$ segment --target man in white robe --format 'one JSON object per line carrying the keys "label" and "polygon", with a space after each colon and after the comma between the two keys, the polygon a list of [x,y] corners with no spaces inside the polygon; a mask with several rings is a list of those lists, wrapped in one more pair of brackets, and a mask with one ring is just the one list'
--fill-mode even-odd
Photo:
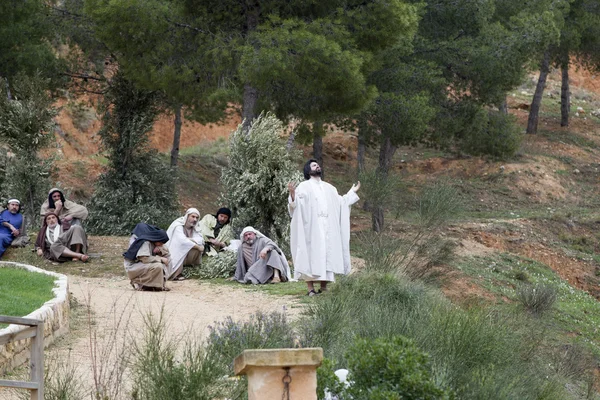
{"label": "man in white robe", "polygon": [[169,249],[171,260],[167,273],[167,279],[178,280],[183,280],[182,274],[184,265],[199,265],[201,262],[201,258],[204,247],[204,242],[198,222],[200,215],[199,211],[195,208],[189,208],[183,217],[177,218],[170,226],[167,231],[169,239],[166,245]]}
{"label": "man in white robe", "polygon": [[[349,247],[350,231],[350,206],[360,200],[356,193],[360,187],[360,182],[353,186],[346,195],[340,196],[334,186],[321,180],[322,170],[316,160],[309,160],[304,167],[304,173],[305,181],[300,183],[297,187],[292,183],[288,184],[289,194],[289,211],[292,218],[291,225],[291,249],[294,266],[294,274],[296,279],[301,279],[307,282],[309,297],[327,289],[327,282],[335,281],[334,274],[348,274],[351,268]],[[320,289],[317,293],[314,288],[314,281],[320,282]]]}

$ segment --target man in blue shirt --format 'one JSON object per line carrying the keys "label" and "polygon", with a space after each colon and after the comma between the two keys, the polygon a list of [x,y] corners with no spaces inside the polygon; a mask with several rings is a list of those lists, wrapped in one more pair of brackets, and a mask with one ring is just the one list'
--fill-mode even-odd
{"label": "man in blue shirt", "polygon": [[16,199],[12,199],[8,201],[7,209],[0,213],[0,259],[5,251],[10,245],[20,234],[23,223],[23,216],[19,213],[20,209],[20,202]]}

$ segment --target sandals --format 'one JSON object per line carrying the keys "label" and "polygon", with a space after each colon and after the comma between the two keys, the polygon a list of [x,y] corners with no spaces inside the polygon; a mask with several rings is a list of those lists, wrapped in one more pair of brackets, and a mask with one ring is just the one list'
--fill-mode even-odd
{"label": "sandals", "polygon": [[186,277],[182,274],[179,275],[172,280],[174,281],[182,281],[186,280]]}
{"label": "sandals", "polygon": [[314,290],[310,290],[307,294],[307,296],[311,297],[316,296],[319,294],[313,289]]}
{"label": "sandals", "polygon": [[84,263],[85,263],[89,260],[89,256],[85,254],[82,254],[79,258],[80,261]]}
{"label": "sandals", "polygon": [[166,287],[159,288],[157,287],[153,287],[140,285],[136,288],[133,283],[132,285],[136,291],[146,291],[155,292],[166,291],[170,291],[172,290]]}

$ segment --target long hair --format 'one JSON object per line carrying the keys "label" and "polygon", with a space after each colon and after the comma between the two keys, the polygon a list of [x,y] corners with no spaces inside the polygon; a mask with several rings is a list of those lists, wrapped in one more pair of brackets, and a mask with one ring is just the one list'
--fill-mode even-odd
{"label": "long hair", "polygon": [[54,190],[49,193],[48,198],[49,208],[52,209],[56,209],[54,201],[52,198],[52,195],[57,192],[60,193],[61,203],[62,201],[64,207],[65,202],[65,198],[63,194],[60,190]]}
{"label": "long hair", "polygon": [[[304,166],[304,167],[303,171],[305,180],[309,180],[310,178],[310,173],[311,169],[310,164],[313,162],[319,163],[318,162],[316,159],[309,159]],[[323,176],[323,169],[321,166],[321,173]]]}

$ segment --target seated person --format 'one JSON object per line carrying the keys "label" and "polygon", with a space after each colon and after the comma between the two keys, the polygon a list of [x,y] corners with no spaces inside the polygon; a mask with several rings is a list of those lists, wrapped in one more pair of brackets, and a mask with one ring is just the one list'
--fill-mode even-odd
{"label": "seated person", "polygon": [[290,274],[289,266],[284,254],[281,250],[275,243],[258,231],[251,227],[245,227],[240,236],[242,244],[238,250],[236,269],[234,279],[241,283],[250,283],[257,284],[285,282],[289,280]]}
{"label": "seated person", "polygon": [[23,216],[20,212],[20,202],[16,199],[12,199],[8,201],[7,208],[0,213],[0,259],[13,240],[21,235],[23,224]]}
{"label": "seated person", "polygon": [[183,280],[184,278],[182,274],[184,265],[199,265],[201,262],[201,257],[204,250],[204,241],[198,223],[200,215],[199,211],[195,208],[191,208],[186,211],[184,216],[176,219],[167,230],[169,240],[166,245],[171,255],[171,264],[167,273],[167,280]]}
{"label": "seated person", "polygon": [[163,245],[168,241],[168,236],[165,231],[154,226],[144,223],[138,223],[132,232],[129,242],[129,248],[124,254],[124,266],[133,288],[137,290],[149,290],[166,291],[171,290],[165,287],[168,266],[170,261],[168,249]]}
{"label": "seated person", "polygon": [[59,262],[74,261],[79,260],[86,263],[90,257],[85,254],[87,251],[87,235],[81,226],[70,226],[68,221],[60,221],[56,213],[49,212],[45,217],[41,228],[37,236],[35,247],[38,256],[42,256],[47,259],[52,261]]}
{"label": "seated person", "polygon": [[86,219],[88,215],[88,211],[86,207],[65,199],[65,197],[61,190],[57,188],[52,188],[48,195],[48,199],[42,204],[40,214],[43,218],[49,211],[55,213],[58,217],[60,221],[67,221],[71,226],[76,225],[81,225],[81,222]]}
{"label": "seated person", "polygon": [[208,214],[203,217],[199,224],[200,228],[205,244],[205,254],[212,256],[216,256],[223,248],[227,246],[234,237],[233,231],[230,223],[231,221],[231,211],[227,208],[220,208],[215,215]]}

